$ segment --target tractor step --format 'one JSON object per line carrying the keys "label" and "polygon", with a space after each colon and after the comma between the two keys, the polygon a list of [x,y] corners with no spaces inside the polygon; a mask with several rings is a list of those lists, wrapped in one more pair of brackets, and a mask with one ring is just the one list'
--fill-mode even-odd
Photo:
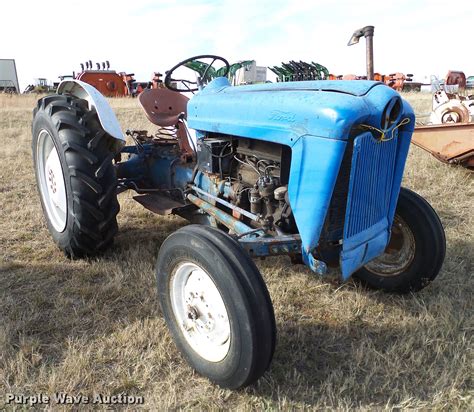
{"label": "tractor step", "polygon": [[183,208],[186,206],[184,203],[174,200],[162,195],[156,194],[147,194],[143,195],[139,195],[132,198],[135,200],[147,209],[157,214],[164,215],[168,215],[173,213],[179,209]]}

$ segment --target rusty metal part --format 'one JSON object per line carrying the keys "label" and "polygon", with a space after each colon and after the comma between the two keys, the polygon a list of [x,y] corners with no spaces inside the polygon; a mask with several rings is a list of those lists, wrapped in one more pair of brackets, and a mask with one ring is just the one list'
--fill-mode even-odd
{"label": "rusty metal part", "polygon": [[439,120],[435,123],[449,124],[447,123],[469,123],[470,119],[470,114],[468,108],[462,104],[462,102],[458,100],[453,99],[445,103],[439,105],[433,112],[432,118]]}
{"label": "rusty metal part", "polygon": [[442,89],[437,91],[433,94],[432,105],[432,112],[430,116],[430,122],[434,124],[455,123],[467,123],[471,121],[471,115],[474,115],[474,101],[469,97],[464,96],[452,93],[448,93]]}
{"label": "rusty metal part", "polygon": [[184,156],[192,156],[194,151],[189,142],[186,127],[182,120],[186,118],[188,97],[176,92],[164,88],[148,89],[139,94],[139,101],[144,110],[147,117],[153,124],[162,127],[176,127],[176,138],[182,151]]}
{"label": "rusty metal part", "polygon": [[374,78],[374,67],[373,48],[373,44],[374,26],[366,26],[362,28],[355,31],[352,36],[347,45],[350,46],[358,43],[360,38],[365,36],[366,40],[366,57],[367,79],[372,81]]}
{"label": "rusty metal part", "polygon": [[167,89],[148,89],[143,91],[139,96],[139,101],[144,110],[147,117],[152,123],[158,126],[175,126],[182,117],[186,118],[187,107],[187,103],[189,99],[185,96]]}
{"label": "rusty metal part", "polygon": [[242,215],[247,217],[252,220],[256,222],[260,222],[261,218],[257,215],[249,212],[237,206],[226,201],[203,190],[196,186],[192,186],[191,188],[197,192],[233,210],[235,210]]}
{"label": "rusty metal part", "polygon": [[252,257],[261,256],[290,255],[296,255],[301,253],[301,239],[299,235],[280,235],[282,236],[270,237],[250,237],[239,239],[240,244]]}
{"label": "rusty metal part", "polygon": [[181,209],[186,206],[186,205],[178,201],[169,198],[169,197],[157,194],[147,194],[143,195],[134,196],[133,199],[139,203],[147,209],[157,214],[164,215],[168,215],[173,213]]}
{"label": "rusty metal part", "polygon": [[[120,74],[112,70],[86,70],[79,73],[76,78],[89,84],[96,88],[100,93],[107,97],[119,97],[129,95],[129,90],[128,85],[125,81],[122,73]],[[128,75],[132,77],[133,79],[133,75]]]}
{"label": "rusty metal part", "polygon": [[403,73],[397,72],[384,76],[384,82],[389,86],[399,92],[403,90],[404,85],[407,78]]}
{"label": "rusty metal part", "polygon": [[451,124],[417,126],[414,131],[412,142],[416,145],[426,150],[442,161],[448,163],[460,164],[466,167],[474,167],[474,123],[455,123]]}
{"label": "rusty metal part", "polygon": [[161,81],[162,74],[158,72],[154,72],[153,74],[152,81],[152,87],[153,89],[164,88],[164,85],[162,79]]}
{"label": "rusty metal part", "polygon": [[400,216],[396,215],[392,227],[390,240],[383,254],[368,263],[365,267],[367,270],[380,276],[387,277],[395,276],[403,273],[412,262],[415,256],[416,245],[414,236],[408,225]]}
{"label": "rusty metal part", "polygon": [[367,26],[363,28],[364,32],[364,35],[366,39],[366,57],[367,79],[369,80],[374,80],[374,65],[373,48],[373,44],[374,26]]}
{"label": "rusty metal part", "polygon": [[192,203],[207,213],[229,229],[233,233],[240,235],[238,240],[240,245],[253,257],[258,257],[280,255],[298,255],[301,251],[301,239],[299,235],[282,235],[274,237],[270,236],[256,236],[257,232],[262,229],[253,229],[248,226],[239,220],[234,218],[230,215],[192,194],[188,194],[187,198]]}
{"label": "rusty metal part", "polygon": [[249,227],[244,223],[228,214],[202,199],[192,194],[188,194],[187,197],[189,201],[207,213],[229,229],[233,232],[239,235],[244,235],[242,234],[253,232],[253,228]]}
{"label": "rusty metal part", "polygon": [[466,77],[464,73],[465,72],[459,71],[449,70],[445,79],[445,85],[451,86],[456,85],[458,85],[459,90],[465,90],[466,86]]}

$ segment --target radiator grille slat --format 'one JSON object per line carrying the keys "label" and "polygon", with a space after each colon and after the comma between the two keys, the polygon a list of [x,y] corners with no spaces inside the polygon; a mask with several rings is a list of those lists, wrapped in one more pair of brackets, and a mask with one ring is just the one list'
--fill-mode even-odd
{"label": "radiator grille slat", "polygon": [[347,239],[369,228],[384,219],[388,214],[395,164],[398,140],[396,134],[391,141],[379,142],[374,139],[370,133],[365,133],[355,138],[351,170],[348,199],[344,232],[344,238]]}

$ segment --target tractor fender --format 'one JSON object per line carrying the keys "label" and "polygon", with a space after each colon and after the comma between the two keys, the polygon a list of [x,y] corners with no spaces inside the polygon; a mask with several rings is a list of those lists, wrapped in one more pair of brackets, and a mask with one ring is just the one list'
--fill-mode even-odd
{"label": "tractor fender", "polygon": [[104,96],[95,88],[89,84],[76,79],[72,80],[65,80],[60,83],[57,90],[57,94],[64,95],[71,95],[88,101],[90,109],[95,108],[101,125],[104,131],[109,135],[118,141],[117,149],[121,148],[125,143],[125,138],[121,129],[121,127],[114,112]]}

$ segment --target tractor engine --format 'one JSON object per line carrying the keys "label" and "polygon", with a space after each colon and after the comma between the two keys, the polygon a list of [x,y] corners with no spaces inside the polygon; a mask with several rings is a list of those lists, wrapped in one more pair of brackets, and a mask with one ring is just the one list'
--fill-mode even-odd
{"label": "tractor engine", "polygon": [[[209,189],[209,193],[224,199],[230,203],[253,214],[261,217],[261,225],[267,229],[288,233],[296,233],[296,228],[288,198],[288,189],[289,167],[291,154],[288,147],[278,144],[252,139],[238,138],[222,135],[215,135],[199,141],[197,145],[198,185]],[[251,226],[258,227],[256,223],[250,220],[246,222]]]}

